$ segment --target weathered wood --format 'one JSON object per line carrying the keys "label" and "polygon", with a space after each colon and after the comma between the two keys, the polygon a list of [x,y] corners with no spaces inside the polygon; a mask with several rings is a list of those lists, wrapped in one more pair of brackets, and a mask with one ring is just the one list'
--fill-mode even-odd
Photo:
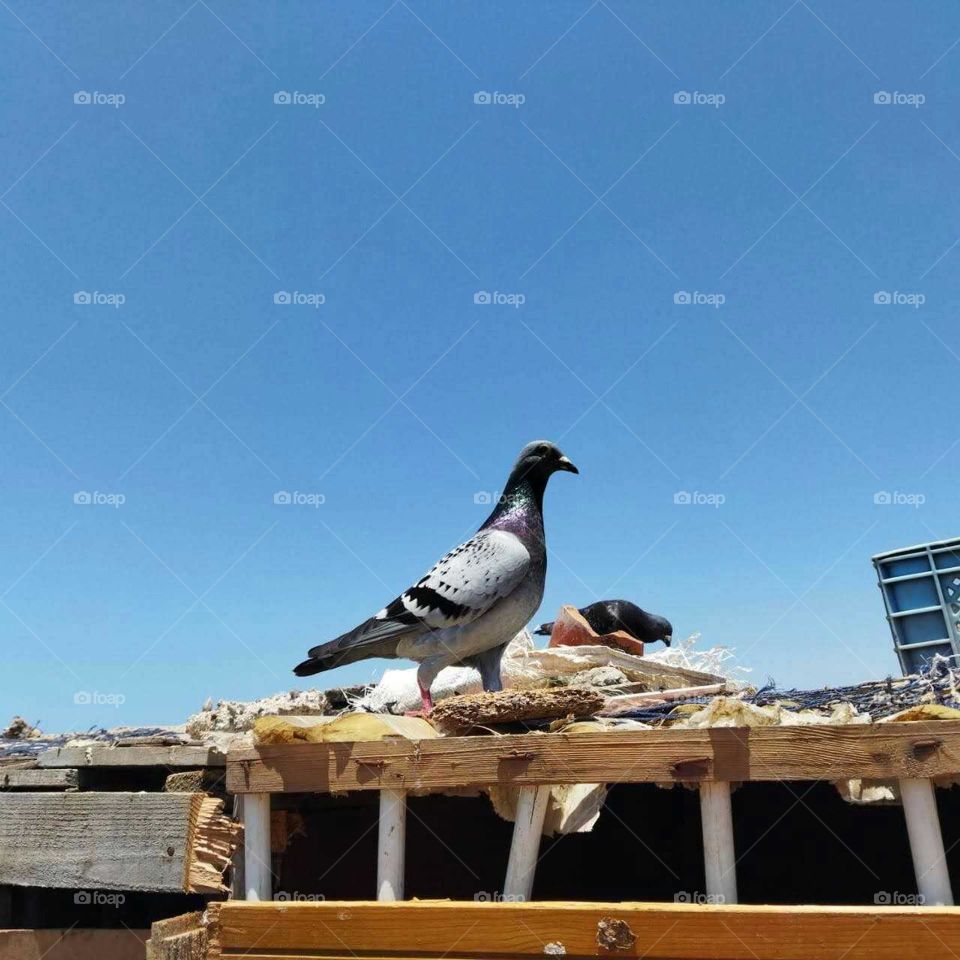
{"label": "weathered wood", "polygon": [[149,939],[146,944],[146,960],[207,960],[208,952],[207,926],[201,913],[195,912],[154,922],[151,926]]}
{"label": "weathered wood", "polygon": [[76,789],[78,785],[78,770],[70,768],[60,768],[52,769],[28,768],[22,769],[0,770],[0,790],[31,790],[35,791]]}
{"label": "weathered wood", "polygon": [[0,884],[97,890],[140,890],[182,892],[215,892],[224,890],[220,878],[238,841],[239,827],[222,815],[222,801],[201,794],[68,792],[0,794]]}
{"label": "weathered wood", "polygon": [[37,760],[39,766],[45,768],[70,767],[156,766],[172,768],[181,767],[224,766],[225,760],[224,752],[213,746],[135,746],[119,747],[107,744],[97,744],[86,746],[71,746],[52,748],[39,754]]}
{"label": "weathered wood", "polygon": [[68,929],[20,930],[0,930],[0,960],[141,960],[144,956],[144,944],[148,934],[146,930],[120,929],[86,929],[73,927]]}
{"label": "weathered wood", "polygon": [[226,783],[232,793],[339,791],[390,788],[418,791],[456,786],[492,784],[530,785],[560,783],[737,781],[882,779],[945,776],[960,773],[960,722],[936,721],[867,725],[633,730],[572,734],[562,733],[464,737],[417,741],[277,745],[230,751]]}
{"label": "weathered wood", "polygon": [[225,778],[225,770],[221,767],[215,767],[180,772],[171,774],[166,778],[163,788],[165,792],[202,792],[211,793],[224,797],[226,793]]}
{"label": "weathered wood", "polygon": [[949,945],[960,942],[960,911],[948,908],[717,906],[648,903],[638,904],[489,903],[429,901],[402,903],[343,902],[258,904],[229,901],[219,906],[217,941],[224,956],[265,957],[377,957],[414,958],[447,956],[491,958],[564,954],[569,957],[682,958],[737,960],[923,960],[949,956]]}

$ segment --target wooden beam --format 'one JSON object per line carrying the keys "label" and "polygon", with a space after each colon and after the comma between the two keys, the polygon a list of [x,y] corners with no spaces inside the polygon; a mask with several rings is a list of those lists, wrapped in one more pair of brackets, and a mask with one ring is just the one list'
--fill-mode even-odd
{"label": "wooden beam", "polygon": [[712,902],[726,904],[737,904],[736,858],[735,854],[730,783],[720,782],[705,782],[700,785],[702,831],[704,852],[706,891]]}
{"label": "wooden beam", "polygon": [[207,960],[208,956],[207,926],[201,913],[195,912],[153,922],[150,929],[150,937],[146,944],[146,952],[147,960]]}
{"label": "wooden beam", "polygon": [[527,901],[531,898],[543,826],[550,795],[550,785],[525,787],[520,790],[516,808],[516,815],[503,891],[503,897],[509,901]]}
{"label": "wooden beam", "polygon": [[404,897],[406,818],[406,794],[403,790],[380,790],[380,800],[378,834],[377,899],[384,902],[402,901]]}
{"label": "wooden beam", "polygon": [[272,873],[270,795],[244,795],[241,812],[244,829],[244,879],[246,899],[252,901],[270,901],[272,897]]}
{"label": "wooden beam", "polygon": [[953,897],[947,865],[933,785],[928,779],[902,779],[900,783],[901,795],[907,826],[918,891],[924,899],[924,904],[953,905]]}
{"label": "wooden beam", "polygon": [[359,743],[307,743],[242,749],[229,753],[226,785],[232,793],[331,792],[368,789],[432,790],[465,785],[506,784],[521,786],[558,783],[673,782],[880,779],[948,776],[960,773],[960,720],[859,725],[633,730],[571,734],[560,733],[462,737],[417,741],[395,740]]}
{"label": "wooden beam", "polygon": [[133,746],[119,747],[108,744],[95,744],[86,746],[71,746],[52,748],[39,754],[37,758],[38,765],[43,768],[74,767],[151,766],[174,767],[224,766],[226,756],[215,746]]}
{"label": "wooden beam", "polygon": [[17,930],[0,930],[0,960],[108,960],[143,960],[147,931],[128,928],[112,929],[87,929],[73,927],[66,929]]}
{"label": "wooden beam", "polygon": [[0,794],[0,884],[95,890],[135,890],[214,893],[224,890],[220,877],[238,840],[239,828],[222,814],[223,802],[200,794],[66,792]]}
{"label": "wooden beam", "polygon": [[721,906],[649,903],[634,904],[494,903],[431,901],[396,903],[344,902],[257,904],[230,901],[210,907],[214,922],[211,937],[224,957],[319,957],[418,958],[450,955],[487,958],[556,955],[581,958],[598,957],[748,960],[927,960],[949,954],[948,945],[960,942],[960,911],[951,908]]}
{"label": "wooden beam", "polygon": [[78,770],[69,768],[50,769],[30,768],[15,769],[4,771],[0,769],[0,790],[31,790],[35,791],[52,790],[67,790],[76,789],[78,785]]}

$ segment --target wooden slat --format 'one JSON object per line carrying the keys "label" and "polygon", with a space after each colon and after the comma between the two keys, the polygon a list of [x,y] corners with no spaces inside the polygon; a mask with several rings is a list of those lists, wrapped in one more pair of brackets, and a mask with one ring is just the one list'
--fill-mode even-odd
{"label": "wooden slat", "polygon": [[75,789],[78,784],[78,770],[69,768],[41,769],[37,768],[0,770],[0,790],[60,790]]}
{"label": "wooden slat", "polygon": [[157,766],[170,768],[185,767],[224,766],[225,756],[218,748],[211,746],[134,746],[120,747],[107,744],[89,746],[65,747],[52,748],[39,754],[37,758],[38,765],[45,768],[72,767]]}
{"label": "wooden slat", "polygon": [[143,960],[147,931],[131,929],[86,929],[74,927],[68,929],[20,930],[0,930],[0,960]]}
{"label": "wooden slat", "polygon": [[642,903],[638,904],[489,903],[425,901],[416,903],[327,902],[323,903],[243,903],[228,901],[220,906],[216,940],[223,956],[357,957],[505,957],[559,955],[569,957],[722,958],[726,960],[928,960],[949,955],[949,945],[960,943],[960,910],[953,908],[908,908],[723,906]]}
{"label": "wooden slat", "polygon": [[78,891],[127,890],[215,892],[224,889],[219,880],[237,843],[237,829],[228,818],[221,816],[222,802],[202,794],[69,792],[65,793],[0,793],[0,884],[74,889]]}
{"label": "wooden slat", "polygon": [[706,781],[882,779],[955,775],[960,771],[960,721],[929,721],[869,725],[649,730],[590,733],[460,737],[422,741],[388,740],[381,742],[277,745],[230,751],[226,783],[232,793],[336,791],[393,788],[417,791],[467,785],[497,784],[528,785],[561,783]]}

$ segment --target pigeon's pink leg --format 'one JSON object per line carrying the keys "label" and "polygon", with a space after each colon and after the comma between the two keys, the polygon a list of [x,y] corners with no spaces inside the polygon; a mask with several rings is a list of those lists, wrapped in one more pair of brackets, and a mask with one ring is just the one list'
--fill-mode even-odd
{"label": "pigeon's pink leg", "polygon": [[433,705],[429,687],[423,687],[418,680],[418,685],[422,700],[423,705],[421,710],[407,711],[404,716],[419,717],[424,717],[432,711]]}

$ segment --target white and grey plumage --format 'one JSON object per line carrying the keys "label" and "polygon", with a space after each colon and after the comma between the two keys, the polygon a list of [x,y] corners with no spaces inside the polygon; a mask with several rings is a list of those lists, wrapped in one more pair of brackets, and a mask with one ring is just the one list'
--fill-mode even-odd
{"label": "white and grey plumage", "polygon": [[465,662],[480,669],[485,690],[501,690],[500,661],[505,644],[526,625],[542,601],[546,564],[542,504],[546,482],[555,471],[579,472],[554,444],[539,440],[524,447],[513,468],[499,503],[475,535],[442,558],[426,575],[371,618],[336,639],[310,649],[309,658],[294,668],[297,675],[306,676],[371,657],[406,658],[420,662],[417,676],[426,709],[431,709],[430,686],[442,667]]}

